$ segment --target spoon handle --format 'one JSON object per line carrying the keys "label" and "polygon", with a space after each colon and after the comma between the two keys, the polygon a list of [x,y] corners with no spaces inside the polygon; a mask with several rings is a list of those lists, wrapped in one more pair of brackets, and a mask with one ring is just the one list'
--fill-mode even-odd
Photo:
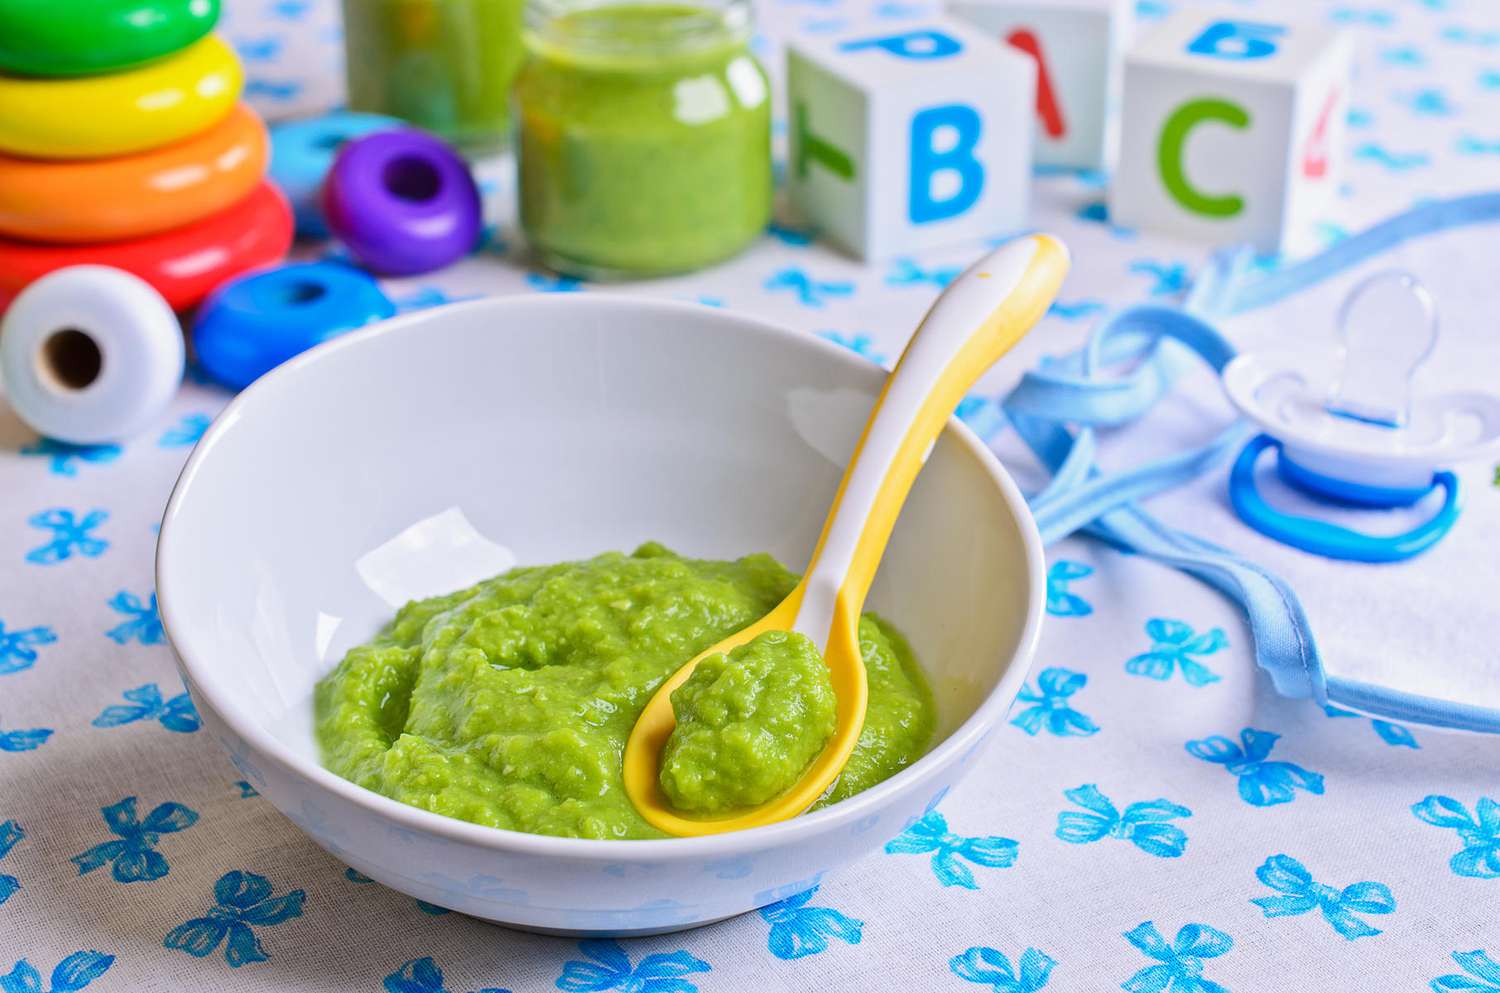
{"label": "spoon handle", "polygon": [[1009,242],[972,264],[937,298],[914,333],[876,403],[847,468],[806,573],[804,594],[794,627],[824,651],[830,638],[830,618],[857,618],[906,495],[948,419],[972,385],[1046,313],[1068,269],[1069,257],[1062,243],[1047,235],[1029,235]]}

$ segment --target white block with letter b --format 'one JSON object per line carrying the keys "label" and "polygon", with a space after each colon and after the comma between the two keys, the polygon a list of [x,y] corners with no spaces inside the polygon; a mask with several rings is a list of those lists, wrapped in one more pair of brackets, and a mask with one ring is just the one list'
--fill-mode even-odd
{"label": "white block with letter b", "polygon": [[1129,51],[1126,58],[1120,162],[1109,194],[1112,221],[1222,243],[1249,242],[1263,253],[1300,252],[1315,247],[1312,222],[1334,202],[1342,169],[1347,106],[1351,80],[1352,46],[1343,34],[1317,25],[1246,20],[1220,13],[1185,10],[1174,15]]}
{"label": "white block with letter b", "polygon": [[1025,225],[1029,190],[1035,71],[1029,59],[973,28],[945,19],[899,26],[868,26],[839,36],[797,38],[788,45],[789,147],[788,187],[795,204],[824,235],[862,259],[877,259],[942,244],[1014,232]]}
{"label": "white block with letter b", "polygon": [[1110,169],[1117,145],[1120,80],[1124,52],[1132,34],[1134,0],[948,0],[947,11],[1032,57],[1037,67],[1035,162],[1044,164],[1092,169]]}

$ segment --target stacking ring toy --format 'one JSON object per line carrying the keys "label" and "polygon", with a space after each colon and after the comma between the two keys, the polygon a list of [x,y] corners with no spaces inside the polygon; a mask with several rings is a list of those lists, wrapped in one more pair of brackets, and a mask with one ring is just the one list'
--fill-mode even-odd
{"label": "stacking ring toy", "polygon": [[121,440],[141,429],[168,404],[182,378],[185,352],[181,330],[171,308],[151,286],[131,274],[102,266],[80,266],[59,270],[36,282],[18,296],[0,323],[0,376],[5,382],[9,403],[21,419],[44,436],[75,444],[96,444]]}
{"label": "stacking ring toy", "polygon": [[91,0],[86,4],[54,4],[31,0],[0,0],[0,71],[30,76],[76,76],[119,71],[175,52],[202,38],[219,19],[219,0]]}
{"label": "stacking ring toy", "polygon": [[0,151],[30,157],[60,159],[95,158],[128,154],[175,142],[202,131],[223,118],[238,99],[243,79],[234,51],[216,37],[210,35],[177,54],[120,74],[66,79],[41,79],[0,76]]}
{"label": "stacking ring toy", "polygon": [[175,310],[186,310],[201,301],[213,288],[248,269],[280,261],[292,244],[292,218],[286,202],[268,182],[262,182],[247,198],[227,210],[190,225],[143,238],[94,245],[45,245],[0,239],[0,305],[46,273],[69,266],[87,264],[111,266],[129,271],[149,282]]}
{"label": "stacking ring toy", "polygon": [[454,262],[473,249],[481,232],[482,214],[479,190],[464,160],[440,139],[413,128],[371,134],[348,143],[339,153],[323,187],[323,213],[329,228],[366,267],[385,274],[406,275],[430,271]]}
{"label": "stacking ring toy", "polygon": [[247,106],[239,105],[220,123],[185,141],[135,155],[106,159],[53,162],[0,155],[0,234],[22,239],[62,243],[114,241],[148,235],[189,224],[226,209],[250,194],[264,173],[268,156],[268,137],[258,117]]}
{"label": "stacking ring toy", "polygon": [[377,131],[402,127],[400,120],[376,114],[337,111],[320,117],[277,125],[271,129],[271,159],[269,175],[291,202],[295,217],[297,235],[313,238],[327,238],[329,233],[321,213],[320,194],[322,184],[340,148],[350,140]]}
{"label": "stacking ring toy", "polygon": [[217,381],[239,390],[281,363],[334,336],[394,314],[395,308],[371,277],[351,267],[329,262],[292,264],[243,276],[215,290],[203,304],[191,335],[198,363]]}

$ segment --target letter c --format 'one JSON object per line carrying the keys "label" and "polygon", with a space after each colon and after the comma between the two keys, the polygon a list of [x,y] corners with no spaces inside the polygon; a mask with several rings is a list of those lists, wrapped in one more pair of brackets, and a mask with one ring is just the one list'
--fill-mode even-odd
{"label": "letter c", "polygon": [[1184,147],[1191,131],[1204,121],[1216,121],[1238,130],[1248,128],[1251,119],[1249,114],[1241,105],[1220,99],[1202,98],[1184,103],[1171,113],[1163,126],[1158,143],[1158,165],[1162,180],[1172,198],[1186,209],[1212,218],[1225,219],[1238,215],[1244,208],[1244,198],[1237,194],[1210,194],[1201,191],[1189,180],[1184,169],[1183,157]]}

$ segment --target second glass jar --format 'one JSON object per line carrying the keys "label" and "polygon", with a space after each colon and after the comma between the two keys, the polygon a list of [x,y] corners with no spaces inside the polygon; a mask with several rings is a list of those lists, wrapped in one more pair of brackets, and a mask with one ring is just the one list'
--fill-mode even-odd
{"label": "second glass jar", "polygon": [[769,220],[772,192],[769,89],[765,73],[748,50],[752,16],[749,0],[704,0],[700,3],[582,2],[563,0],[531,0],[526,11],[527,60],[517,83],[520,220],[539,260],[553,269],[597,280],[665,275],[700,268],[735,255],[758,236]]}

